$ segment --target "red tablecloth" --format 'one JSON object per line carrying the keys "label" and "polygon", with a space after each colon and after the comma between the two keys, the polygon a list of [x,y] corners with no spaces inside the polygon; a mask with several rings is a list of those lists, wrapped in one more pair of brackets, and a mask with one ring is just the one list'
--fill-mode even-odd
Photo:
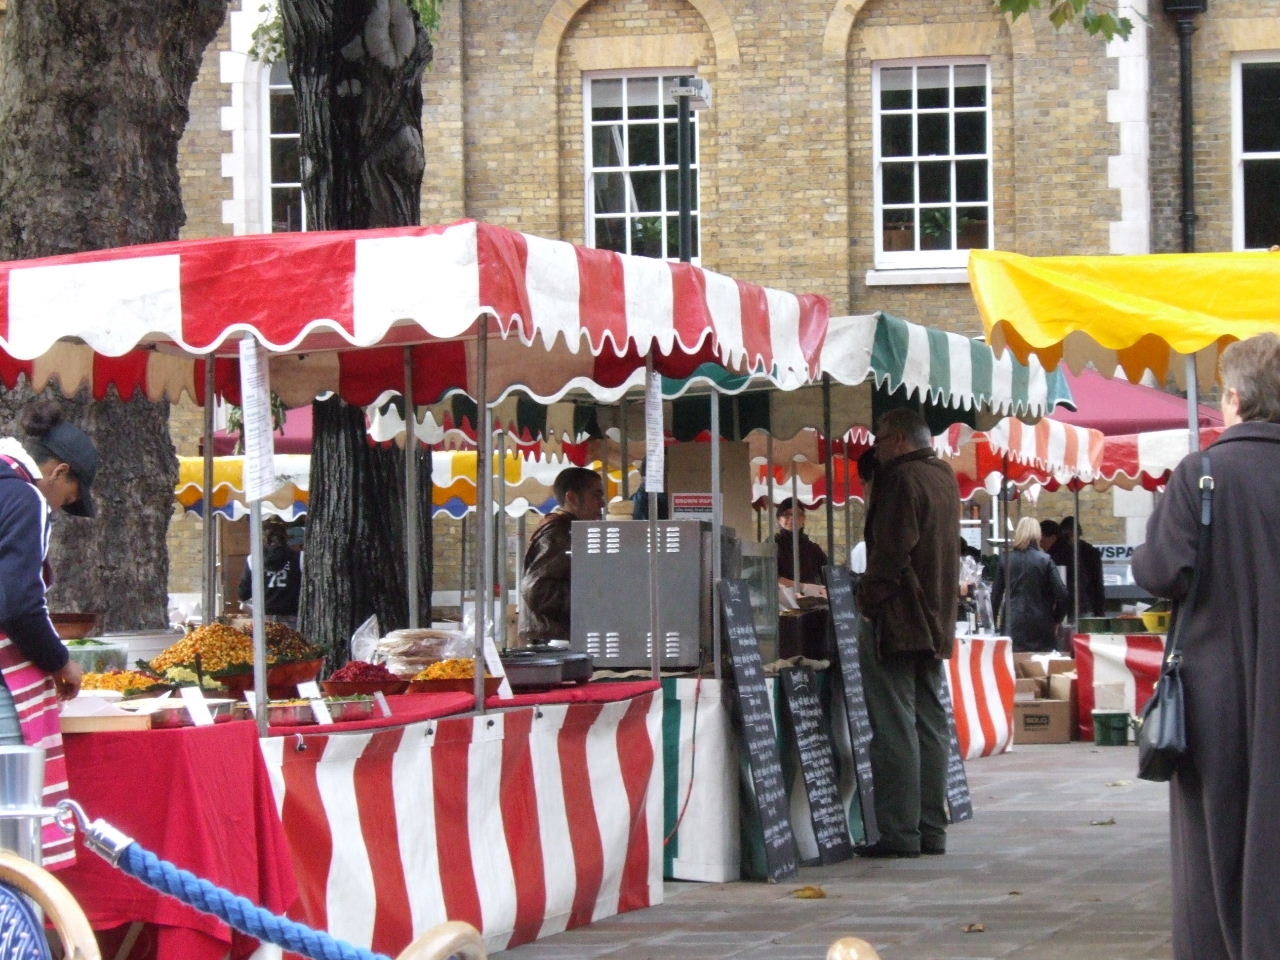
{"label": "red tablecloth", "polygon": [[1092,714],[1102,693],[1106,707],[1126,710],[1133,715],[1139,715],[1151,696],[1163,662],[1165,636],[1152,634],[1077,634],[1074,639],[1078,678],[1079,732],[1081,739],[1092,740],[1094,736]]}
{"label": "red tablecloth", "polygon": [[321,726],[314,724],[291,726],[270,726],[268,732],[272,736],[306,735],[342,733],[398,726],[471,711],[476,703],[473,694],[461,692],[406,694],[387,697],[387,701],[392,713],[391,717],[376,716],[370,719]]}
{"label": "red tablecloth", "polygon": [[[159,856],[279,914],[297,900],[298,892],[290,854],[252,722],[234,722],[212,726],[167,730],[67,735],[65,740],[71,797],[81,803],[91,819],[104,819]],[[130,878],[78,843],[77,865],[58,873],[97,930],[143,921],[156,925],[154,955],[161,960],[217,960],[246,957],[257,945],[212,917],[187,907]]]}
{"label": "red tablecloth", "polygon": [[617,702],[630,699],[660,688],[660,682],[650,680],[640,681],[597,682],[556,688],[542,692],[517,694],[508,700],[494,696],[486,699],[486,708],[491,709],[567,703],[600,703]]}

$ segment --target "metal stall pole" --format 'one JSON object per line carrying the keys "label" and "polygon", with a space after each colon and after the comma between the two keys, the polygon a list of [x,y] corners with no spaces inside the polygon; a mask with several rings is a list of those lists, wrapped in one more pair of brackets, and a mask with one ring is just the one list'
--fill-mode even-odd
{"label": "metal stall pole", "polygon": [[1072,575],[1073,583],[1073,626],[1079,622],[1081,572],[1079,563],[1080,555],[1079,548],[1080,526],[1079,492],[1078,487],[1073,490],[1073,511],[1074,521],[1072,551],[1073,555]]}
{"label": "metal stall pole", "polygon": [[252,589],[252,619],[254,639],[254,656],[253,667],[255,716],[259,737],[266,738],[268,728],[268,700],[265,634],[265,594],[264,557],[262,533],[262,503],[260,498],[251,499],[250,528],[250,552],[252,563],[251,577]]}
{"label": "metal stall pole", "polygon": [[498,467],[497,476],[498,492],[497,535],[496,542],[498,546],[497,555],[499,559],[495,595],[502,600],[493,604],[501,610],[501,621],[495,630],[495,636],[501,641],[500,646],[505,650],[509,645],[509,627],[507,614],[508,602],[508,583],[507,579],[508,561],[507,526],[507,486],[505,478],[505,471],[507,455],[506,447],[507,433],[502,429],[499,433],[498,448]]}
{"label": "metal stall pole", "polygon": [[488,318],[482,315],[478,320],[476,398],[478,409],[477,450],[476,474],[478,483],[476,524],[475,569],[473,599],[475,634],[473,655],[475,663],[474,691],[477,712],[484,712],[484,642],[487,613],[485,609],[490,567],[489,543],[492,518],[490,507],[491,499],[491,473],[489,452],[491,423],[487,397],[487,338]]}
{"label": "metal stall pole", "polygon": [[628,403],[624,396],[619,403],[619,407],[621,415],[620,436],[622,474],[621,479],[621,494],[624,501],[629,499],[631,495],[629,476],[630,463],[629,450]]}
{"label": "metal stall pole", "polygon": [[515,587],[517,614],[517,641],[519,640],[518,633],[519,617],[523,613],[524,605],[522,586],[524,573],[524,552],[527,546],[526,537],[526,525],[528,510],[527,506],[517,519],[517,537],[519,541],[520,547],[515,556],[516,563],[515,578]]}
{"label": "metal stall pole", "polygon": [[414,412],[414,400],[415,396],[412,348],[407,346],[404,351],[404,391],[405,435],[404,445],[405,519],[408,607],[408,626],[417,629],[420,625],[420,545],[418,541],[419,518],[416,419]]}
{"label": "metal stall pole", "polygon": [[792,522],[792,528],[791,535],[793,552],[792,557],[792,568],[794,589],[797,597],[801,595],[800,584],[800,528],[796,522],[797,512],[803,509],[799,504],[798,495],[798,471],[796,467],[796,460],[790,462],[791,470],[792,506],[791,510]]}
{"label": "metal stall pole", "polygon": [[844,521],[846,537],[846,548],[848,552],[847,559],[851,569],[852,559],[852,551],[854,546],[851,498],[851,466],[847,438],[846,436],[845,449],[845,467],[844,488],[845,496]]}
{"label": "metal stall pole", "polygon": [[825,512],[827,532],[826,538],[828,563],[834,563],[835,551],[834,508],[834,466],[832,458],[832,427],[830,381],[829,375],[824,373],[822,381],[822,392],[824,435],[827,445],[824,469],[824,474],[826,485],[826,495]]}
{"label": "metal stall pole", "polygon": [[658,495],[665,487],[663,437],[661,382],[654,369],[651,350],[646,357],[646,392],[645,405],[646,427],[646,468],[645,485],[648,503],[647,531],[648,546],[650,658],[652,680],[659,681],[661,674],[661,648],[659,628],[658,545]]}
{"label": "metal stall pole", "polygon": [[460,618],[467,588],[469,566],[467,545],[468,537],[468,529],[467,514],[464,510],[460,525],[460,566],[459,589],[459,614]]}
{"label": "metal stall pole", "polygon": [[484,600],[486,611],[486,624],[492,623],[495,645],[500,634],[500,628],[495,611],[497,606],[496,591],[498,560],[501,547],[498,537],[498,519],[496,515],[497,495],[495,491],[495,477],[498,473],[495,438],[499,431],[495,431],[493,408],[486,404],[484,419],[489,440],[490,465],[489,478],[489,495],[484,507],[488,531],[487,549],[485,563]]}
{"label": "metal stall pole", "polygon": [[773,444],[772,425],[770,424],[766,442],[767,468],[766,472],[767,480],[767,501],[765,509],[767,534],[768,538],[773,538],[774,514],[775,480],[773,462]]}
{"label": "metal stall pole", "polygon": [[204,526],[203,531],[203,590],[202,625],[211,623],[217,610],[217,517],[213,509],[215,392],[216,388],[214,355],[210,353],[205,361],[206,371],[205,377],[203,455]]}
{"label": "metal stall pole", "polygon": [[[720,407],[719,396],[713,389],[710,394],[711,459],[712,529],[712,586],[714,592],[723,576],[723,563],[721,538],[723,523],[721,465]],[[712,643],[714,676],[717,681],[721,679],[722,670],[721,657],[721,612],[718,597],[713,594],[712,611]]]}

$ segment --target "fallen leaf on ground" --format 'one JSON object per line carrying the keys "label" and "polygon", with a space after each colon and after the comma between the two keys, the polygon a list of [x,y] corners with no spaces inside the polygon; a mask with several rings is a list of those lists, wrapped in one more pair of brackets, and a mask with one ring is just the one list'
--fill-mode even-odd
{"label": "fallen leaf on ground", "polygon": [[1106,783],[1105,786],[1110,787],[1124,787],[1132,784],[1132,780],[1123,779]]}
{"label": "fallen leaf on ground", "polygon": [[821,887],[813,885],[806,885],[792,891],[791,896],[798,899],[823,899],[827,896],[825,892]]}
{"label": "fallen leaf on ground", "polygon": [[1094,820],[1090,821],[1090,826],[1111,826],[1116,825],[1116,821],[1114,817],[1111,817],[1104,820]]}
{"label": "fallen leaf on ground", "polygon": [[962,926],[962,932],[967,933],[980,933],[985,932],[985,925],[981,923],[970,923]]}
{"label": "fallen leaf on ground", "polygon": [[1022,895],[1022,892],[1018,890],[1011,890],[1008,895],[1013,896],[1018,896]]}

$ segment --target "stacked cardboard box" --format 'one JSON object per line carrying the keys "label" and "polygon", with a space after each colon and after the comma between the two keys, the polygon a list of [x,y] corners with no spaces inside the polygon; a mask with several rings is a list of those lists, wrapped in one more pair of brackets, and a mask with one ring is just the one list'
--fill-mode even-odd
{"label": "stacked cardboard box", "polygon": [[1016,681],[1013,726],[1013,743],[1065,743],[1070,741],[1077,728],[1076,664],[1073,659],[1038,654],[1016,653],[1014,659]]}

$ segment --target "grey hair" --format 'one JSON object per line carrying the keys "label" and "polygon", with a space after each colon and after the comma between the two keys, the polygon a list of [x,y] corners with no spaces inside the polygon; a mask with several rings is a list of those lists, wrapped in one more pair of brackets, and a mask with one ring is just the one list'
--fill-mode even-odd
{"label": "grey hair", "polygon": [[1242,420],[1280,422],[1280,335],[1268,332],[1229,345],[1222,353],[1220,363],[1221,376],[1224,387],[1236,390],[1239,398],[1239,414]]}
{"label": "grey hair", "polygon": [[905,407],[899,407],[884,413],[879,420],[876,432],[877,438],[895,436],[904,438],[913,451],[932,446],[932,435],[924,418],[915,410]]}

